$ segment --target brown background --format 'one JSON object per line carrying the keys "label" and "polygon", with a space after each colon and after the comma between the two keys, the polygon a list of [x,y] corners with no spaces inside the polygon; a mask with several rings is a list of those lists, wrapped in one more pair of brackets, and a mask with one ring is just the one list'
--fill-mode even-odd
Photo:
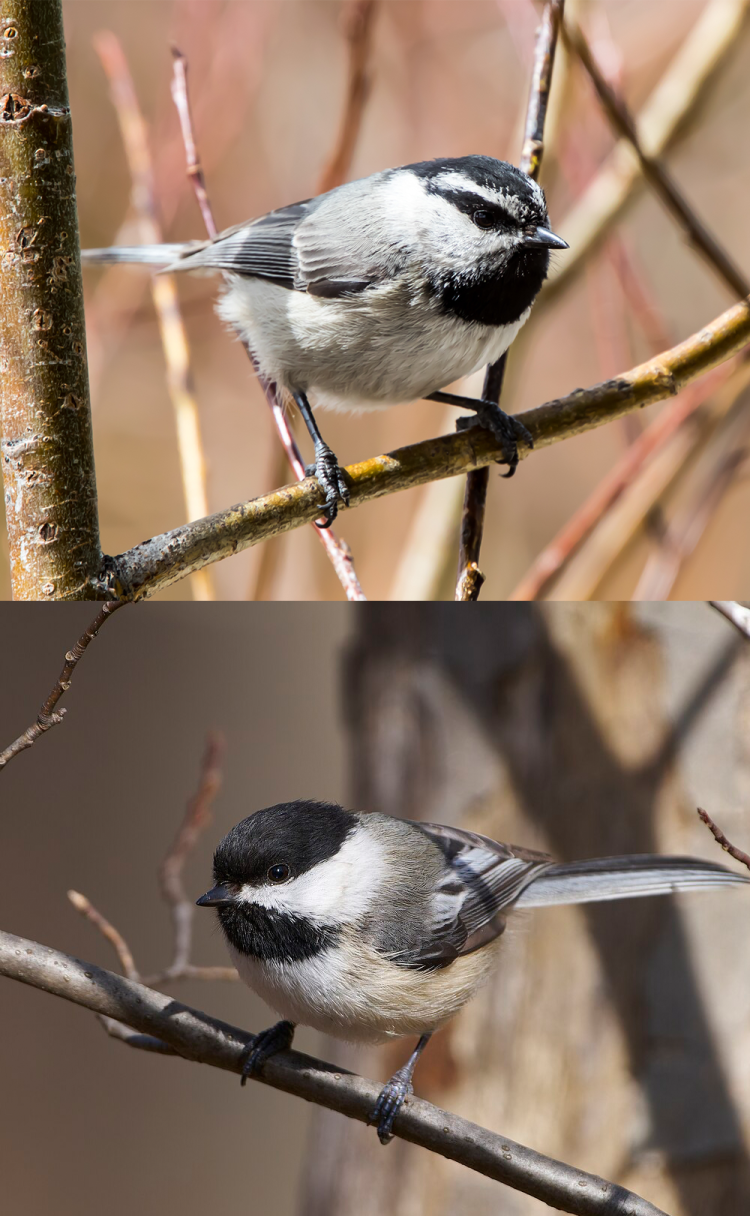
{"label": "brown background", "polygon": [[[177,121],[169,93],[172,39],[189,55],[196,126],[220,228],[313,193],[335,139],[347,75],[341,4],[332,0],[149,0],[67,0],[65,11],[82,239],[89,247],[128,240],[129,182],[117,125],[91,36],[106,27],[121,37],[150,127],[167,239],[201,237],[202,225],[184,176]],[[518,0],[519,22],[512,30],[493,0],[385,0],[375,20],[371,90],[351,176],[418,159],[479,151],[515,160],[519,153],[518,121],[526,103],[533,21]],[[145,271],[120,268],[86,274],[88,330],[103,544],[113,554],[184,521],[172,415]],[[179,283],[191,342],[209,471],[209,504],[214,511],[288,481],[279,464],[267,414],[241,348],[226,335],[213,313],[214,279]],[[487,598],[507,597],[533,558],[622,452],[633,430],[617,424],[534,455],[510,484],[493,472],[484,559]],[[512,362],[506,404],[516,411],[612,375],[649,354],[640,334],[627,320],[609,263],[601,261],[541,318]],[[750,274],[748,116],[750,44],[746,31],[669,163],[693,203]],[[644,193],[620,226],[676,340],[686,337],[733,302],[687,246],[655,200]],[[603,8],[624,65],[623,88],[636,107],[647,97],[704,6],[704,0],[605,0],[581,5],[585,20]],[[222,598],[341,599],[341,589],[309,528],[276,541],[259,590],[259,549],[224,562],[215,569],[216,591]],[[734,483],[675,587],[675,598],[750,595],[750,555],[746,543],[750,487],[741,475]],[[369,504],[341,520],[340,531],[352,546],[365,593],[371,598],[389,598],[422,491],[411,491]],[[324,414],[323,433],[346,464],[451,429],[440,405],[420,403],[363,418]],[[557,172],[548,183],[551,219],[558,224],[612,143],[586,82],[577,78],[564,138],[584,145],[592,160],[576,184]],[[630,596],[650,543],[640,537],[599,590],[602,599]],[[456,543],[451,532],[441,596],[450,593]],[[5,558],[0,538],[0,596],[9,596]],[[191,595],[185,581],[165,593],[171,598]]]}
{"label": "brown background", "polygon": [[[305,795],[453,822],[568,856],[654,848],[722,858],[694,814],[704,804],[738,842],[748,844],[750,660],[731,628],[702,604],[640,609],[635,617],[606,606],[549,606],[542,616],[526,606],[485,605],[467,625],[451,609],[386,611],[374,606],[263,607],[148,605],[118,613],[85,657],[67,696],[67,719],[0,776],[0,924],[5,928],[111,967],[111,950],[65,900],[68,888],[80,889],[125,933],[144,971],[165,964],[170,950],[169,921],[157,893],[155,872],[194,785],[206,730],[222,728],[229,746],[214,820],[187,868],[186,883],[197,896],[208,887],[213,843],[240,817],[274,801]],[[510,933],[495,981],[431,1047],[417,1076],[417,1092],[509,1136],[633,1187],[675,1216],[745,1216],[750,1185],[746,1154],[750,1107],[747,898],[744,891],[580,912],[562,910],[523,917]],[[399,1142],[382,1151],[368,1130],[257,1085],[244,1089],[222,1072],[135,1052],[107,1038],[87,1012],[10,981],[0,981],[0,1046],[3,1082],[2,1185],[4,1206],[42,1216],[165,1210],[192,1216],[219,1209],[277,1216],[364,1212],[541,1215],[543,1206]],[[30,722],[90,608],[7,605],[0,614],[4,649],[0,731],[3,746]],[[178,988],[185,1001],[251,1030],[269,1023],[269,1012],[242,987],[193,984]],[[196,914],[195,962],[224,964],[227,957],[210,915]],[[368,1075],[383,1078],[404,1058],[402,1045],[356,1061]],[[299,1044],[345,1065],[350,1050],[301,1030]]]}

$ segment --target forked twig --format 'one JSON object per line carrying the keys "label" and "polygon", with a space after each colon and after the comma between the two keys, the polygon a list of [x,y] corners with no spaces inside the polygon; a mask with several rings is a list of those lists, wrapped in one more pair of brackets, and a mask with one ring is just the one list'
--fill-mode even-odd
{"label": "forked twig", "polygon": [[42,734],[63,721],[66,712],[64,708],[57,712],[56,707],[60,699],[70,686],[75,669],[86,650],[111,615],[127,601],[121,600],[105,602],[97,615],[65,657],[65,662],[59,677],[40,709],[35,722],[0,754],[0,771],[18,754],[33,745]]}
{"label": "forked twig", "polygon": [[[186,57],[177,47],[172,47],[174,70],[172,85],[172,96],[178,112],[185,145],[188,175],[195,191],[197,200],[209,237],[216,236],[217,229],[201,168],[197,145],[192,124],[187,78],[188,66]],[[242,342],[260,382],[276,430],[291,469],[299,482],[306,477],[305,465],[284,413],[276,386],[260,375],[256,360],[248,344]],[[348,601],[360,601],[366,599],[358,580],[349,546],[330,529],[319,528],[313,523],[314,530],[325,550],[343,587]]]}
{"label": "forked twig", "polygon": [[[556,48],[564,10],[564,0],[547,0],[537,33],[534,57],[534,65],[529,98],[520,168],[536,181],[539,176],[544,147],[544,128]],[[456,601],[476,601],[485,578],[479,567],[489,475],[489,467],[468,473],[461,524],[457,583],[454,597]],[[482,395],[484,400],[500,401],[507,356],[507,352],[498,361],[487,368]]]}
{"label": "forked twig", "polygon": [[699,817],[709,829],[717,842],[731,857],[750,870],[750,855],[731,843],[711,817],[705,810],[697,807],[697,813]]}

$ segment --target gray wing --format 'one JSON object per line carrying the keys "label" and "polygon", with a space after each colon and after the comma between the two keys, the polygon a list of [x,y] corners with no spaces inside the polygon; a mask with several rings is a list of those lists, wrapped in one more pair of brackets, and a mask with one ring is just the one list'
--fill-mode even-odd
{"label": "gray wing", "polygon": [[445,877],[436,887],[433,902],[433,920],[429,937],[397,962],[426,970],[446,966],[459,956],[474,951],[500,935],[505,927],[504,911],[516,902],[526,887],[553,864],[552,859],[545,854],[496,842],[481,835],[442,825],[413,822],[442,852],[448,865]]}
{"label": "gray wing", "polygon": [[378,266],[378,223],[362,224],[358,201],[362,198],[363,182],[353,182],[325,195],[280,209],[249,223],[225,231],[201,249],[182,258],[171,269],[189,270],[203,267],[268,280],[286,288],[324,297],[334,297],[361,292],[383,278],[383,269]]}

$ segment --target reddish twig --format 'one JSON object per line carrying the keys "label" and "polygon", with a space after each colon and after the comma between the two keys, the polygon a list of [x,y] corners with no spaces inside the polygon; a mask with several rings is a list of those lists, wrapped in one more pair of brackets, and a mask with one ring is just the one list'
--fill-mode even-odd
{"label": "reddish twig", "polygon": [[321,174],[318,184],[317,194],[331,190],[346,180],[359,133],[370,84],[368,72],[372,33],[377,0],[354,0],[347,14],[347,25],[346,34],[349,50],[348,80],[346,98],[335,146]]}
{"label": "reddish twig", "polygon": [[[564,0],[547,0],[536,36],[533,74],[527,110],[524,138],[520,168],[535,180],[539,177],[544,146],[544,128],[556,48],[564,10]],[[488,471],[477,470],[468,474],[464,501],[459,552],[459,565],[455,596],[456,601],[476,601],[484,579],[479,566],[488,478]],[[499,403],[507,358],[507,352],[495,363],[487,367],[482,397]]]}
{"label": "reddish twig", "polygon": [[717,842],[726,853],[750,870],[750,855],[731,843],[707,812],[701,808],[697,808],[697,813],[699,817],[709,829]]}
{"label": "reddish twig", "polygon": [[716,239],[697,216],[663,165],[657,158],[647,155],[642,148],[635,122],[624,101],[605,80],[580,29],[574,22],[568,21],[563,27],[562,33],[566,44],[578,58],[589,76],[609,121],[618,135],[628,140],[639,159],[644,177],[682,228],[690,242],[718,274],[733,293],[743,299],[750,294],[750,283]]}
{"label": "reddish twig", "polygon": [[57,711],[56,707],[60,699],[69,688],[76,667],[88,647],[107,620],[125,602],[124,600],[106,602],[70,651],[66,653],[64,666],[56,683],[40,709],[35,722],[0,754],[0,771],[20,752],[32,746],[42,734],[63,721],[66,710]]}
{"label": "reddish twig", "polygon": [[[197,199],[209,236],[216,236],[217,229],[201,168],[192,122],[187,81],[187,58],[178,50],[173,47],[174,69],[172,96],[178,112],[185,145],[188,175],[195,191]],[[261,384],[273,423],[292,470],[298,481],[304,480],[306,473],[304,462],[284,415],[276,385],[270,383],[261,376],[254,356],[248,344],[243,342],[246,351]],[[358,580],[350,548],[330,529],[323,529],[312,523],[314,530],[325,550],[349,601],[361,601],[366,599]]]}

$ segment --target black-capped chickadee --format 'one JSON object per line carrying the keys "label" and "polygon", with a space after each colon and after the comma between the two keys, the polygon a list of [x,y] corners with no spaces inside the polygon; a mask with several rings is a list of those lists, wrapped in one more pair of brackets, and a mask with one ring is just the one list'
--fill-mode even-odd
{"label": "black-capped chickadee", "polygon": [[[421,162],[381,172],[227,230],[208,242],[83,251],[83,261],[151,263],[172,271],[222,271],[227,281],[217,311],[253,352],[262,378],[285,389],[297,403],[315,446],[315,473],[325,493],[328,522],[335,517],[338,499],[348,502],[348,489],[337,460],[322,438],[309,403],[342,410],[374,409],[434,396],[442,387],[499,359],[519,332],[547,275],[550,250],[567,248],[566,242],[550,231],[544,192],[530,177],[510,164],[480,155]],[[438,393],[437,399],[475,410],[480,423],[498,435],[512,473],[518,461],[517,438],[531,444],[529,432],[492,402]]]}
{"label": "black-capped chickadee", "polygon": [[273,1053],[290,1046],[296,1023],[348,1040],[375,1043],[399,1036],[420,1036],[410,1060],[385,1085],[372,1116],[382,1143],[390,1141],[394,1119],[411,1086],[415,1064],[431,1034],[460,1010],[487,978],[493,966],[508,913],[514,909],[593,902],[750,882],[750,878],[719,865],[687,857],[636,855],[557,864],[545,854],[504,844],[452,827],[407,821],[380,814],[354,814],[328,802],[295,801],[260,810],[235,826],[218,845],[214,858],[214,887],[197,901],[199,906],[215,908],[239,976],[285,1019],[255,1037],[246,1059],[242,1083]]}

